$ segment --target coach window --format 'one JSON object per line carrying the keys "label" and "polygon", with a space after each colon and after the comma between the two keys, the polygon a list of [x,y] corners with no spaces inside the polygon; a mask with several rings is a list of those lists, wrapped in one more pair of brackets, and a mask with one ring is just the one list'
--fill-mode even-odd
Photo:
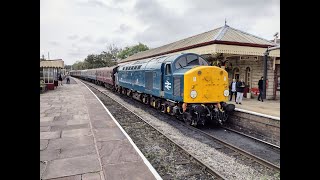
{"label": "coach window", "polygon": [[171,64],[166,64],[166,71],[165,75],[170,75],[171,73]]}

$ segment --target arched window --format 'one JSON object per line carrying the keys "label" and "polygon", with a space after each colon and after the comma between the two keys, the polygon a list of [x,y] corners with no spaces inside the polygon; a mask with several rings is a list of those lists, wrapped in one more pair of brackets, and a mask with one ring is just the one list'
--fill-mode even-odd
{"label": "arched window", "polygon": [[237,80],[235,81],[239,81],[239,77],[240,73],[238,72],[240,72],[239,68],[235,67],[237,68],[234,68],[233,73],[233,78]]}
{"label": "arched window", "polygon": [[245,80],[245,84],[249,86],[250,89],[251,85],[251,71],[250,67],[247,67],[246,69]]}

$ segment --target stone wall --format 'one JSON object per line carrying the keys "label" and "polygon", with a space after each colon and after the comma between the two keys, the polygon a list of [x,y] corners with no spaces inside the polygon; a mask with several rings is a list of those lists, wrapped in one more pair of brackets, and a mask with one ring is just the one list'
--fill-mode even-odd
{"label": "stone wall", "polygon": [[235,111],[234,113],[230,115],[228,122],[226,126],[244,133],[266,141],[275,144],[279,146],[280,144],[280,120],[277,120],[269,118],[251,114],[243,112]]}

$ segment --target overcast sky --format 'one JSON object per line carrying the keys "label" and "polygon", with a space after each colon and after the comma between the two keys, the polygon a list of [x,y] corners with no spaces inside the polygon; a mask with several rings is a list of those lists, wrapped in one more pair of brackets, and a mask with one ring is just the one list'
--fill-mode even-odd
{"label": "overcast sky", "polygon": [[48,53],[49,52],[50,59],[63,59],[66,65],[70,65],[79,60],[83,60],[88,54],[95,53],[97,54],[106,49],[107,45],[114,44],[119,47],[123,47],[137,44],[141,42],[152,48],[158,47],[178,40],[198,34],[223,26],[226,17],[229,26],[252,34],[267,39],[273,39],[273,35],[278,31],[280,35],[280,0],[40,0],[40,57],[43,53],[47,59]]}

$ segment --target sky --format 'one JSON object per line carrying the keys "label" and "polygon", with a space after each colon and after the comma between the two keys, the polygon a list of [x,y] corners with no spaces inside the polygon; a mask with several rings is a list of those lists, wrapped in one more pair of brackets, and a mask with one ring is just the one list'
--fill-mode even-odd
{"label": "sky", "polygon": [[77,61],[81,61],[85,59],[88,54],[98,54],[107,49],[109,45],[113,44],[120,48],[137,44],[140,42],[147,45],[150,48],[158,47],[185,38],[218,28],[224,25],[226,19],[229,26],[269,40],[273,39],[273,35],[278,31],[280,36],[280,0],[40,0],[40,56],[44,55],[47,58],[53,59],[63,59],[66,65],[71,65]]}

